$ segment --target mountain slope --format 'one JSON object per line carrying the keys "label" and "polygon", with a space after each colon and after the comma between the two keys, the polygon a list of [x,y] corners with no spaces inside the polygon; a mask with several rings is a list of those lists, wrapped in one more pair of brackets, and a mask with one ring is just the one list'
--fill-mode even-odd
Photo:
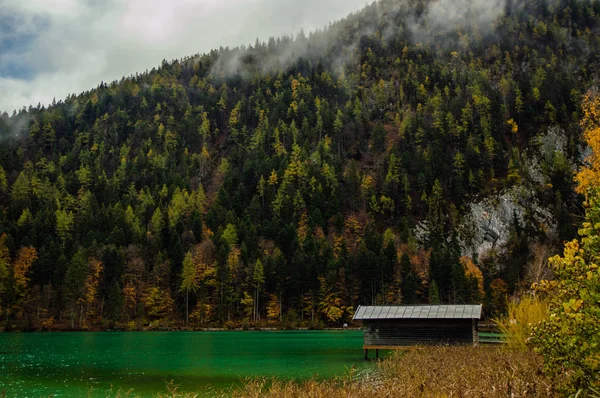
{"label": "mountain slope", "polygon": [[505,295],[530,282],[532,270],[556,243],[573,236],[572,213],[579,213],[579,200],[572,189],[572,173],[580,157],[579,99],[598,80],[600,2],[588,0],[508,1],[491,5],[474,2],[382,0],[321,31],[235,49],[226,49],[162,64],[160,68],[99,87],[46,108],[36,107],[0,119],[0,207],[0,250],[0,291],[8,327],[33,328],[59,326],[79,327],[152,321],[154,325],[185,320],[199,326],[232,320],[336,323],[347,320],[358,303],[484,302],[490,312],[501,311]]}

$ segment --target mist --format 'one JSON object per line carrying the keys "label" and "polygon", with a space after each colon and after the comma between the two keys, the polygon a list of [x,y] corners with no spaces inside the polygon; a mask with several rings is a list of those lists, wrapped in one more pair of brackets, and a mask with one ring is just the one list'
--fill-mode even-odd
{"label": "mist", "polygon": [[108,82],[159,66],[163,59],[171,60],[228,46],[249,45],[258,39],[265,40],[272,36],[295,35],[303,28],[308,31],[320,28],[364,6],[366,0],[309,0],[301,2],[294,0],[173,0],[167,2],[159,0],[109,0],[101,2],[85,0],[31,0],[20,2],[0,0],[3,14],[0,18],[0,93],[0,113],[40,103],[44,105],[98,86],[101,81]]}
{"label": "mist", "polygon": [[357,61],[361,47],[361,39],[375,37],[376,32],[380,33],[384,41],[403,40],[414,44],[421,43],[430,44],[443,51],[453,50],[470,44],[461,41],[459,33],[474,33],[479,37],[487,37],[494,34],[494,25],[504,13],[506,6],[506,0],[438,0],[423,2],[424,7],[416,6],[412,0],[379,0],[335,23],[324,28],[279,40],[269,39],[269,43],[261,42],[253,46],[224,51],[211,70],[213,76],[226,76],[237,75],[247,77],[253,73],[270,73],[287,70],[292,67],[301,59],[316,63],[327,57],[329,69],[338,72],[351,63]]}
{"label": "mist", "polygon": [[411,28],[414,33],[422,33],[426,26],[431,34],[437,35],[449,33],[451,31],[474,25],[483,30],[491,28],[494,21],[503,14],[506,4],[506,0],[440,0],[432,2],[426,9],[422,16],[416,20]]}
{"label": "mist", "polygon": [[[45,105],[95,87],[101,82],[109,82],[159,66],[163,59],[172,60],[221,48],[243,48],[224,52],[210,73],[228,75],[285,70],[302,58],[315,63],[321,58],[330,58],[329,68],[336,71],[355,61],[362,37],[371,37],[379,30],[385,40],[403,39],[418,42],[434,43],[443,48],[456,45],[456,38],[448,39],[447,34],[467,26],[476,28],[479,34],[489,34],[493,29],[493,24],[504,11],[506,0],[437,0],[429,2],[421,11],[414,0],[384,0],[371,3],[364,0],[310,0],[303,2],[292,0],[177,0],[166,2],[155,0],[111,0],[101,3],[82,0],[33,0],[21,3],[0,0],[0,4],[10,18],[0,18],[0,91],[4,93],[0,98],[0,111],[8,111],[38,104]],[[333,47],[332,43],[344,43],[341,47]],[[258,38],[260,45],[257,50],[255,43]]]}

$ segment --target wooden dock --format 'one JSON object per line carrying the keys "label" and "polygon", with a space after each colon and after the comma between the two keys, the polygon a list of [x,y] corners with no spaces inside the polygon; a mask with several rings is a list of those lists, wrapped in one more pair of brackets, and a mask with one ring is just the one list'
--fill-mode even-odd
{"label": "wooden dock", "polygon": [[502,333],[492,332],[478,332],[479,343],[482,344],[502,344],[506,343],[505,337]]}

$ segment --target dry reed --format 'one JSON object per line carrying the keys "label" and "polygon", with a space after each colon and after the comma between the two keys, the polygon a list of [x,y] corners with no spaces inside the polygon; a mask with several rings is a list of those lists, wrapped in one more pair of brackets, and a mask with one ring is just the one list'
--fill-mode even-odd
{"label": "dry reed", "polygon": [[359,398],[414,397],[549,397],[559,396],[550,380],[541,373],[541,359],[530,350],[516,350],[505,347],[480,346],[482,347],[427,347],[410,351],[397,353],[379,363],[370,371],[324,381],[313,380],[301,382],[261,379],[248,380],[244,386],[220,393],[212,392],[208,393],[182,394],[172,391],[159,397],[182,397],[186,398],[208,396],[219,397],[254,398],[288,397],[293,398],[342,398],[355,397]]}

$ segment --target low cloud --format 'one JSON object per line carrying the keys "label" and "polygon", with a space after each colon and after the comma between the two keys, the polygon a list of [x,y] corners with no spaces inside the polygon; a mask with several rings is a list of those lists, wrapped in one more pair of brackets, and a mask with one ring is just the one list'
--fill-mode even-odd
{"label": "low cloud", "polygon": [[350,16],[345,20],[326,29],[317,31],[307,40],[293,37],[265,51],[261,48],[241,49],[237,51],[225,52],[213,66],[211,73],[217,75],[251,74],[256,71],[269,72],[285,69],[294,65],[300,56],[313,62],[321,60],[324,54],[329,67],[336,69],[356,60],[357,50],[364,51],[364,47],[371,44],[378,45],[372,40],[378,30],[384,40],[391,41],[399,38],[415,43],[426,43],[444,51],[468,47],[471,40],[494,35],[494,25],[504,13],[506,6],[506,0],[432,0],[424,3],[422,8],[409,0],[380,0]]}
{"label": "low cloud", "polygon": [[0,20],[0,111],[10,111],[29,105],[48,104],[54,99],[63,99],[71,93],[76,93],[96,87],[102,81],[110,81],[158,66],[163,59],[169,60],[208,51],[214,48],[254,43],[256,38],[266,41],[270,37],[285,34],[297,34],[302,27],[307,32],[323,26],[365,6],[365,0],[309,0],[301,2],[294,0],[111,0],[29,0],[18,2],[11,0],[0,0],[0,6],[4,16]]}
{"label": "low cloud", "polygon": [[475,29],[480,36],[487,36],[492,34],[494,24],[505,11],[506,0],[438,0],[431,3],[429,7],[423,10],[422,14],[416,15],[409,25],[413,40],[417,42],[426,42],[445,49],[456,44],[455,32],[465,32],[465,30]]}
{"label": "low cloud", "polygon": [[505,4],[505,0],[438,0],[431,5],[426,13],[425,17],[429,26],[437,32],[443,33],[456,28],[467,25],[476,24],[481,27],[485,27],[489,26],[504,12]]}

